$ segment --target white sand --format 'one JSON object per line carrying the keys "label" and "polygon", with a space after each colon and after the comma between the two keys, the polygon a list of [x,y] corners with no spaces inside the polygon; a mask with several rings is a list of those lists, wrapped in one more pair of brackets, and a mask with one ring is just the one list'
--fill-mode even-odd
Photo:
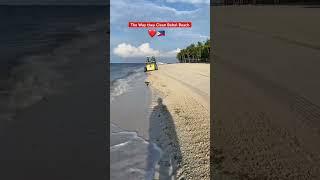
{"label": "white sand", "polygon": [[[209,179],[209,154],[210,136],[209,132],[210,112],[210,64],[168,64],[166,65],[160,65],[158,71],[148,72],[148,78],[153,96],[153,106],[154,111],[151,115],[151,120],[150,125],[158,123],[155,129],[158,129],[159,134],[150,137],[154,141],[164,150],[164,157],[160,164],[170,163],[171,167],[170,171],[176,179]],[[166,177],[164,169],[160,167],[155,179],[161,177]],[[160,97],[163,101],[161,107],[157,101]]]}
{"label": "white sand", "polygon": [[212,126],[213,157],[212,161],[213,173],[212,179],[319,179],[320,175],[320,120],[320,93],[319,74],[320,60],[320,38],[319,34],[320,28],[318,21],[320,14],[319,8],[306,8],[307,6],[243,6],[211,7],[213,24],[212,29],[215,45],[213,51],[215,56],[212,57],[214,65],[214,119]]}

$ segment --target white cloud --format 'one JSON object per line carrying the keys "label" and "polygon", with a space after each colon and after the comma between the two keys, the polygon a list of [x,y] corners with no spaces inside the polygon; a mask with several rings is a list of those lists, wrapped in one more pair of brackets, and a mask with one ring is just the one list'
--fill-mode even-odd
{"label": "white cloud", "polygon": [[210,22],[210,10],[208,5],[199,4],[195,9],[191,10],[178,10],[172,7],[167,6],[158,4],[145,0],[137,0],[133,3],[128,0],[111,0],[110,17],[111,33],[111,37],[114,32],[120,33],[118,32],[131,31],[133,30],[128,28],[128,21],[148,21],[146,22],[154,21],[188,21],[192,22],[192,28],[185,29],[190,32],[191,31],[194,33],[199,32],[203,33],[208,31]]}
{"label": "white cloud", "polygon": [[210,39],[210,36],[202,35],[198,36],[201,38]]}
{"label": "white cloud", "polygon": [[182,3],[197,4],[210,4],[210,0],[165,0],[170,3],[174,3],[178,2]]}
{"label": "white cloud", "polygon": [[110,20],[111,24],[119,24],[124,23],[125,26],[128,21],[165,21],[176,20],[174,21],[188,19],[198,14],[202,12],[198,9],[185,11],[178,10],[172,7],[161,5],[156,4],[152,2],[145,0],[137,0],[133,3],[129,0],[111,0],[111,13]]}
{"label": "white cloud", "polygon": [[170,32],[170,34],[173,38],[178,39],[185,38],[195,41],[193,40],[198,41],[202,41],[210,38],[210,37],[204,34],[201,33],[203,32],[194,32],[183,29],[178,29],[180,30],[174,30]]}
{"label": "white cloud", "polygon": [[124,43],[120,43],[122,44],[119,44],[113,49],[113,53],[123,58],[145,57],[147,56],[166,57],[175,57],[178,52],[180,52],[180,49],[178,48],[174,50],[166,52],[161,52],[152,48],[151,48],[149,43],[144,43],[139,46],[136,47],[130,44]]}
{"label": "white cloud", "polygon": [[160,54],[160,57],[176,57],[176,54],[182,50],[179,48],[176,49],[171,51],[165,52]]}
{"label": "white cloud", "polygon": [[[131,57],[132,54],[141,56],[142,52],[138,51],[140,45],[144,43],[150,43],[149,48],[155,51],[158,50],[161,56],[166,56],[165,59],[175,59],[176,53],[172,51],[178,47],[185,47],[190,44],[198,41],[202,41],[206,40],[210,33],[210,6],[207,4],[201,4],[199,0],[189,0],[189,2],[200,4],[193,4],[191,9],[187,8],[183,10],[183,6],[176,8],[169,3],[163,3],[163,1],[175,1],[173,0],[135,0],[134,3],[130,0],[111,0],[110,17],[110,37],[111,59],[115,61],[121,57]],[[188,21],[192,22],[192,28],[178,28],[162,29],[167,31],[165,37],[159,41],[155,39],[150,39],[147,33],[145,33],[146,29],[141,28],[141,29],[128,28],[128,22],[130,21]],[[129,53],[120,48],[119,45],[124,43],[134,53]],[[113,51],[117,49],[117,54]],[[184,0],[175,0],[179,2]]]}
{"label": "white cloud", "polygon": [[152,56],[157,56],[161,53],[157,50],[155,50],[151,48],[149,43],[144,43],[137,47],[134,46],[130,44],[125,43],[121,43],[115,48],[114,48],[113,52],[117,55],[124,58],[131,57],[138,57]]}

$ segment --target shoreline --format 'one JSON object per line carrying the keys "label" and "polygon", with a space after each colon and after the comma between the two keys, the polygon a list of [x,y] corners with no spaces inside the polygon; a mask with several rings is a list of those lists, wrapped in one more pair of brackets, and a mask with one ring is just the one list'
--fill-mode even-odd
{"label": "shoreline", "polygon": [[[155,161],[152,146],[136,146],[130,148],[133,153],[137,151],[146,153],[138,158],[133,155],[134,162],[139,162],[136,166],[141,166],[144,162],[148,170],[149,169],[155,168],[155,173],[153,179],[210,179],[209,152],[210,139],[209,135],[210,111],[210,76],[210,64],[201,64],[194,63],[190,64],[167,64],[159,65],[159,70],[155,71],[147,72],[145,76],[134,80],[127,92],[115,98],[111,103],[110,111],[111,123],[117,126],[126,132],[130,133],[134,132],[150,144],[155,144],[161,149],[162,155],[155,167],[147,163]],[[149,82],[149,86],[146,86],[145,81]]]}
{"label": "shoreline", "polygon": [[140,77],[134,80],[133,84],[130,85],[130,89],[126,92],[118,96],[112,98],[115,98],[111,101],[110,108],[110,123],[112,123],[124,130],[133,132],[137,132],[138,135],[146,140],[150,139],[149,138],[149,132],[148,134],[149,125],[148,121],[151,101],[151,93],[148,87],[144,83],[146,77]]}
{"label": "shoreline", "polygon": [[154,110],[150,117],[151,125],[155,128],[150,130],[151,138],[149,139],[157,145],[165,152],[158,165],[155,179],[171,178],[180,179],[210,179],[210,162],[209,158],[210,134],[210,110],[209,106],[210,92],[210,64],[173,64],[159,65],[159,71],[148,72],[148,78],[149,84],[152,94],[152,105]]}

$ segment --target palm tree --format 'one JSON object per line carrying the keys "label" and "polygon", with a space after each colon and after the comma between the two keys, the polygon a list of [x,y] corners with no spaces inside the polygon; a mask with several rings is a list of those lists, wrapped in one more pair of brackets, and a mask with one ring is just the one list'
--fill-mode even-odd
{"label": "palm tree", "polygon": [[181,51],[177,53],[176,58],[178,59],[179,63],[182,63],[183,61],[183,51],[182,53]]}
{"label": "palm tree", "polygon": [[194,62],[208,62],[210,54],[210,39],[205,40],[207,41],[201,42],[197,42],[197,44],[193,44],[193,43],[180,51],[181,52],[177,53],[176,58],[177,58],[179,62],[187,63]]}
{"label": "palm tree", "polygon": [[203,46],[202,42],[198,42],[197,47],[197,61],[200,62],[202,57],[202,52]]}
{"label": "palm tree", "polygon": [[209,60],[210,52],[210,39],[207,39],[206,43],[205,41],[205,48],[207,52],[207,60],[208,58],[207,62]]}
{"label": "palm tree", "polygon": [[190,58],[191,60],[190,56],[191,58],[191,52],[190,47],[189,45],[186,49],[186,53],[188,62],[190,63]]}
{"label": "palm tree", "polygon": [[180,64],[181,62],[181,53],[179,51],[176,56],[176,58],[179,62]]}
{"label": "palm tree", "polygon": [[183,49],[179,52],[181,52],[182,58],[182,62],[185,63],[186,63],[186,51],[187,50]]}
{"label": "palm tree", "polygon": [[192,43],[190,46],[190,50],[189,48],[190,52],[190,56],[192,57],[192,62],[194,62],[195,56],[196,54],[195,49],[195,45]]}

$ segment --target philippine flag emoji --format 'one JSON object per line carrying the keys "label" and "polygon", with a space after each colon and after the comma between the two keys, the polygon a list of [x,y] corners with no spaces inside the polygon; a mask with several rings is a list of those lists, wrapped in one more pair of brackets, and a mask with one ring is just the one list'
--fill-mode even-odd
{"label": "philippine flag emoji", "polygon": [[155,35],[160,36],[165,36],[165,31],[157,31],[157,34]]}

